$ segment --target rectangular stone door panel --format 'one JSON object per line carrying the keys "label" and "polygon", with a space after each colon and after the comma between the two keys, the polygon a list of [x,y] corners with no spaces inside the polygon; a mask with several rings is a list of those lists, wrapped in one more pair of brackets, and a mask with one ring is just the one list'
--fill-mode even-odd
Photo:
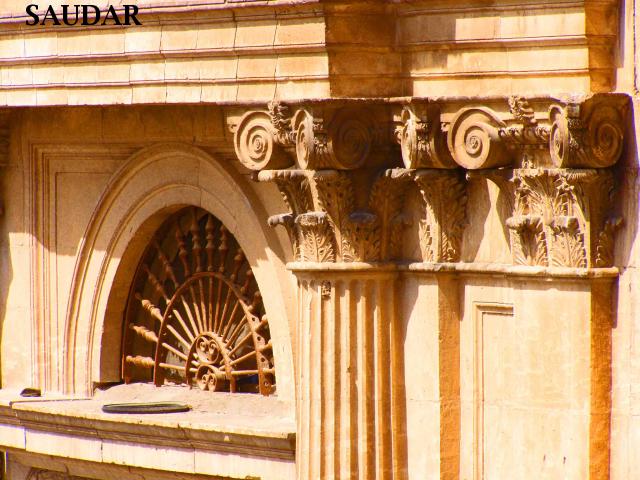
{"label": "rectangular stone door panel", "polygon": [[575,390],[576,358],[581,358],[580,352],[573,348],[577,339],[571,337],[570,319],[562,316],[531,314],[524,311],[516,317],[512,305],[475,303],[473,312],[474,338],[473,367],[467,371],[462,380],[473,380],[473,434],[473,480],[483,480],[507,478],[534,478],[543,479],[578,478],[583,453],[577,452],[588,436],[588,423],[585,418],[586,406],[574,401],[582,396]]}

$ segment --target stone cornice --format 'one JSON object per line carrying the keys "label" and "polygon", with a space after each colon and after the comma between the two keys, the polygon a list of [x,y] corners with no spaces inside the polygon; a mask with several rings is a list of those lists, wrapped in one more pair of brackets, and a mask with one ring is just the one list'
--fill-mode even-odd
{"label": "stone cornice", "polygon": [[[619,42],[619,0],[599,1],[578,0],[569,2],[457,1],[443,2],[400,0],[366,2],[359,0],[229,0],[173,3],[151,1],[139,4],[143,25],[124,28],[117,26],[60,28],[52,25],[26,26],[24,4],[13,0],[0,16],[0,64],[7,73],[0,82],[0,105],[18,106],[174,103],[228,103],[238,105],[246,101],[295,100],[306,98],[376,98],[382,96],[464,94],[479,95],[519,90],[537,94],[567,92],[607,92],[615,89],[616,55]],[[512,22],[526,8],[528,22]],[[110,93],[95,98],[96,87]],[[451,28],[462,21],[465,29]]]}
{"label": "stone cornice", "polygon": [[[613,264],[614,233],[623,221],[613,213],[615,185],[612,167],[622,154],[628,99],[625,95],[600,95],[560,98],[444,99],[398,99],[371,101],[349,100],[289,104],[273,103],[262,109],[253,109],[228,119],[238,159],[262,181],[276,183],[290,211],[269,218],[270,225],[285,225],[290,237],[296,262],[344,263],[359,262],[406,262],[402,248],[406,228],[417,228],[422,261],[433,264],[460,263],[463,237],[467,223],[468,180],[482,178],[495,182],[508,200],[512,214],[503,220],[509,233],[513,265],[577,269],[607,268]],[[409,191],[417,192],[423,211],[416,225],[405,213],[405,199]]]}

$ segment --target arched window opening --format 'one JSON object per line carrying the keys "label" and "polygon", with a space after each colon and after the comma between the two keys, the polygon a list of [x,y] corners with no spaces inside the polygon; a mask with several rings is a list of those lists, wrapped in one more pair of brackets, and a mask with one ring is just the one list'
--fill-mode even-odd
{"label": "arched window opening", "polygon": [[140,259],[130,291],[124,321],[122,369],[125,383],[154,381],[156,386],[167,384],[186,384],[210,391],[253,392],[269,395],[275,391],[275,370],[268,322],[261,295],[249,264],[236,239],[217,218],[201,208],[187,207],[175,213],[160,226]]}

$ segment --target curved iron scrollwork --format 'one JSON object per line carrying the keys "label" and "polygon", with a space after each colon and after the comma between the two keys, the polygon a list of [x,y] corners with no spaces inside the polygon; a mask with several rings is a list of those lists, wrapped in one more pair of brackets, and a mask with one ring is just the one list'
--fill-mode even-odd
{"label": "curved iron scrollwork", "polygon": [[126,311],[122,366],[125,382],[152,381],[158,386],[165,384],[186,384],[210,391],[257,392],[267,396],[275,391],[275,372],[269,328],[260,292],[247,259],[233,236],[217,218],[200,208],[188,207],[174,214],[159,228],[140,261],[132,284]]}

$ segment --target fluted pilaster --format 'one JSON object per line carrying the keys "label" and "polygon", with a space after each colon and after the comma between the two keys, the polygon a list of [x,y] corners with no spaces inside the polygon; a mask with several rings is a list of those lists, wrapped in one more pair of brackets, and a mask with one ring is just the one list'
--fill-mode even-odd
{"label": "fluted pilaster", "polygon": [[394,269],[378,268],[343,268],[342,264],[330,268],[316,264],[317,268],[309,269],[309,264],[292,267],[299,281],[298,369],[300,381],[298,385],[298,404],[299,412],[297,446],[298,479],[393,479],[404,478],[403,430],[399,417],[402,411],[399,401],[403,382],[398,339],[398,324],[396,282],[397,274]]}
{"label": "fluted pilaster", "polygon": [[[230,119],[239,161],[255,172],[255,179],[276,184],[289,210],[270,217],[269,224],[285,226],[292,245],[294,263],[289,265],[299,280],[297,461],[299,479],[401,479],[425,465],[441,479],[479,478],[533,466],[545,453],[526,463],[505,463],[495,452],[514,442],[527,449],[523,430],[503,434],[484,427],[484,415],[492,412],[483,389],[510,405],[520,377],[496,361],[510,352],[509,339],[493,333],[492,329],[509,327],[523,347],[512,358],[532,378],[531,398],[519,402],[525,412],[543,405],[558,414],[560,400],[589,406],[589,413],[578,419],[545,418],[551,441],[559,441],[558,431],[590,431],[582,446],[590,453],[573,465],[547,463],[560,471],[589,472],[589,478],[608,479],[611,402],[611,287],[615,282],[614,232],[623,224],[615,211],[616,163],[622,154],[628,98],[616,94],[561,98],[425,99],[390,99],[367,102],[348,100],[268,106],[266,110],[245,113],[240,120]],[[547,354],[563,366],[566,342],[576,351],[583,377],[575,379],[559,366],[557,374],[567,387],[551,392],[536,375]],[[406,433],[411,421],[429,418],[432,456],[421,463],[407,458]],[[536,285],[539,278],[578,285],[561,291],[572,303],[552,323]],[[505,264],[469,260],[484,258],[473,241],[484,235],[505,236],[512,258]],[[403,332],[411,327],[437,341],[427,353],[407,350]],[[425,364],[424,378],[437,371],[437,383],[413,375],[403,364],[417,359]],[[553,333],[560,323],[568,332],[539,346],[540,331]],[[530,412],[521,416],[528,433],[537,431],[538,418]],[[513,384],[507,390],[490,382],[492,369]],[[405,282],[422,289],[415,298],[398,286]],[[423,387],[410,399],[411,378]],[[489,212],[476,202],[485,198],[485,186]],[[591,299],[591,310],[583,309],[585,298]],[[502,230],[485,231],[500,221]]]}

